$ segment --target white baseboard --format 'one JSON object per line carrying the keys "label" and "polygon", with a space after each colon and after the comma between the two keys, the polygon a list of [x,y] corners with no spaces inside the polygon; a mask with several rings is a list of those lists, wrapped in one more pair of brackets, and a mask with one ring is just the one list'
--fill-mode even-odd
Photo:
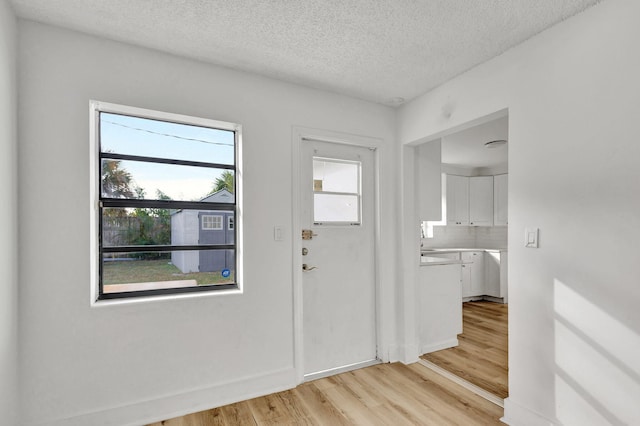
{"label": "white baseboard", "polygon": [[505,298],[497,297],[487,295],[484,295],[480,296],[463,297],[462,302],[484,301],[494,302],[497,303],[506,304],[507,302]]}
{"label": "white baseboard", "polygon": [[[400,361],[400,348],[396,345],[390,345],[389,347],[388,358],[386,361],[391,363],[395,362]],[[383,358],[383,362],[385,361]]]}
{"label": "white baseboard", "polygon": [[420,348],[420,354],[424,354],[433,352],[458,346],[459,342],[457,338],[447,340],[433,344],[423,345]]}
{"label": "white baseboard", "polygon": [[402,345],[398,347],[398,354],[399,356],[398,361],[406,365],[414,363],[418,361],[420,353],[419,350],[420,349],[418,345]]}
{"label": "white baseboard", "polygon": [[529,409],[515,402],[510,398],[504,399],[504,416],[500,420],[504,423],[514,426],[555,426],[556,423],[540,414]]}
{"label": "white baseboard", "polygon": [[294,367],[257,376],[249,377],[237,381],[218,384],[208,387],[160,397],[156,399],[138,402],[123,406],[109,408],[61,419],[38,422],[32,426],[81,426],[92,425],[113,426],[133,426],[152,423],[233,403],[244,400],[294,388],[297,384],[296,379],[296,371]]}

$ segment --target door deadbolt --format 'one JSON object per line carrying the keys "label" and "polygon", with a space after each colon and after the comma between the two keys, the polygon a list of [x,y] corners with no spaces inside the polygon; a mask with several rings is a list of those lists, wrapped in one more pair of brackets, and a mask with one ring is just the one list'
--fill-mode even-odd
{"label": "door deadbolt", "polygon": [[309,251],[308,250],[307,248],[302,248],[302,255],[305,256],[307,255]]}
{"label": "door deadbolt", "polygon": [[305,240],[311,240],[313,237],[318,235],[314,233],[313,232],[312,230],[304,229],[302,231],[302,239]]}

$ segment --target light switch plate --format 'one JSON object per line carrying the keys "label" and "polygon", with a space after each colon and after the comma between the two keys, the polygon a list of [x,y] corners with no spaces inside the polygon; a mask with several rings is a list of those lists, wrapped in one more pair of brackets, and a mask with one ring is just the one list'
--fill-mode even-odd
{"label": "light switch plate", "polygon": [[538,241],[539,229],[537,228],[526,228],[525,231],[525,247],[530,248],[538,248]]}
{"label": "light switch plate", "polygon": [[274,240],[277,241],[283,241],[283,227],[278,225],[277,225],[275,226],[274,227]]}

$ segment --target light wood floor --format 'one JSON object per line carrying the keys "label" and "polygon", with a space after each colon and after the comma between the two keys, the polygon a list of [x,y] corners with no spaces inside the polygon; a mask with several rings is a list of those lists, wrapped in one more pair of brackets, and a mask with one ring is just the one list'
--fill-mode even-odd
{"label": "light wood floor", "polygon": [[152,426],[269,425],[424,425],[502,425],[499,419],[503,414],[503,409],[418,364],[406,365],[395,363],[377,365],[302,384],[294,389],[153,424]]}
{"label": "light wood floor", "polygon": [[460,346],[427,354],[421,357],[495,395],[503,399],[508,396],[508,305],[489,302],[465,302],[463,306],[463,334],[458,336]]}

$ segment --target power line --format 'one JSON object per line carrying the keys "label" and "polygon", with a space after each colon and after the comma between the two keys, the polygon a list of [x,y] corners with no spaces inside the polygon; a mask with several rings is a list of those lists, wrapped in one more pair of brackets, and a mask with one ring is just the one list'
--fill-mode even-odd
{"label": "power line", "polygon": [[106,120],[102,119],[101,122],[107,123],[126,128],[130,129],[149,133],[162,136],[169,137],[186,140],[200,142],[215,145],[230,146],[234,146],[234,144],[223,143],[204,140],[193,138],[184,137],[175,135],[157,132],[146,129],[139,128],[126,125],[119,123]]}

